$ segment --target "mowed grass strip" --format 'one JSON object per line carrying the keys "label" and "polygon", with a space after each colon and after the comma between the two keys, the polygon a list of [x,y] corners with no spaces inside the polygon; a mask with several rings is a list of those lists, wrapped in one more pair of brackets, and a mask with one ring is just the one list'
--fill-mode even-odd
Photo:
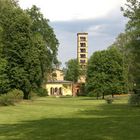
{"label": "mowed grass strip", "polygon": [[46,97],[44,98],[39,98],[35,100],[31,101],[24,101],[16,106],[0,107],[0,140],[140,140],[140,134],[139,136],[140,128],[140,108],[136,107],[132,107],[127,104],[127,98],[125,97],[118,98],[113,104],[108,104],[103,100],[93,100],[93,98],[86,97],[66,98],[56,98]]}

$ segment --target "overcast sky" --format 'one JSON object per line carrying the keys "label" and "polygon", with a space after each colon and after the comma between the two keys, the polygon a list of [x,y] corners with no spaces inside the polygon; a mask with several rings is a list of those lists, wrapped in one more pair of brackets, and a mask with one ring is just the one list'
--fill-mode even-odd
{"label": "overcast sky", "polygon": [[89,39],[88,46],[88,56],[90,57],[91,54],[96,51],[105,49],[112,44],[115,39],[118,35],[120,33],[124,31],[126,22],[126,18],[123,17],[123,13],[120,11],[120,7],[125,5],[123,4],[126,3],[126,0],[19,0],[19,2],[20,6],[24,9],[29,8],[33,5],[35,5],[40,8],[41,12],[43,13],[44,17],[50,20],[50,24],[54,29],[56,35],[58,39],[60,44],[58,53],[58,57],[61,62],[62,62],[63,66],[65,62],[72,58],[76,58],[77,44],[77,32],[87,32],[88,34],[88,41]]}

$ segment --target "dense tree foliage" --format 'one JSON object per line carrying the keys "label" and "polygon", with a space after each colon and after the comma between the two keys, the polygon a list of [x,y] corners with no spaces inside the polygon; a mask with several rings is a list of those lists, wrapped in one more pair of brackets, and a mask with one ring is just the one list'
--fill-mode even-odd
{"label": "dense tree foliage", "polygon": [[67,62],[66,62],[65,77],[64,76],[65,80],[74,81],[72,82],[77,82],[80,75],[80,67],[78,63],[77,59],[71,59]]}
{"label": "dense tree foliage", "polygon": [[32,35],[35,45],[41,51],[37,52],[39,53],[39,60],[41,68],[42,76],[41,80],[42,79],[44,83],[42,84],[46,83],[47,78],[46,80],[47,74],[46,75],[46,71],[47,73],[51,71],[52,67],[59,64],[59,60],[58,62],[56,55],[57,57],[58,45],[59,45],[58,40],[57,40],[53,30],[49,24],[49,20],[43,17],[42,13],[41,13],[39,8],[34,5],[31,9],[27,9],[26,12],[30,17],[32,19],[32,23],[31,27]]}
{"label": "dense tree foliage", "polygon": [[131,72],[133,70],[131,69],[133,65],[132,66],[133,60],[132,62],[133,57],[132,50],[130,47],[131,37],[128,33],[122,33],[120,34],[119,34],[115,41],[109,48],[114,48],[116,49],[122,54],[123,58],[123,62],[124,68],[127,73],[127,76],[129,84],[129,89],[131,90],[133,87],[132,80],[133,82],[133,76]]}
{"label": "dense tree foliage", "polygon": [[133,79],[132,82],[137,84],[138,87],[140,87],[140,4],[139,0],[127,0],[127,2],[126,7],[122,8],[123,12],[124,10],[124,16],[128,18],[129,20],[126,26],[126,33],[129,34],[129,35],[131,39],[129,42],[129,46],[131,50],[132,56],[133,54],[132,60],[131,71],[130,73],[133,75]]}
{"label": "dense tree foliage", "polygon": [[30,91],[41,86],[41,84],[44,78],[44,74],[47,70],[51,68],[54,61],[57,61],[56,57],[57,51],[58,42],[51,27],[49,26],[48,22],[39,11],[39,9],[35,6],[27,11],[23,11],[14,0],[0,0],[0,56],[1,60],[0,63],[0,86],[2,87],[0,93],[4,93],[11,89],[16,88],[22,90],[24,93],[24,98],[27,99]]}
{"label": "dense tree foliage", "polygon": [[[41,36],[42,38],[45,43],[45,47],[46,51],[45,49],[41,54],[42,54],[42,57],[49,57],[46,60],[47,60],[45,64],[45,61],[41,65],[46,64],[48,66],[50,65],[52,67],[51,65],[54,64],[58,65],[56,64],[61,63],[57,60],[56,55],[57,57],[58,45],[59,44],[57,39],[56,38],[56,37],[52,28],[49,24],[49,20],[44,18],[39,9],[39,7],[38,9],[35,5],[30,9],[26,10],[27,14],[29,14],[29,15],[32,20],[32,26],[31,28],[33,35],[37,36]],[[45,65],[44,70],[46,67]]]}
{"label": "dense tree foliage", "polygon": [[6,70],[7,64],[7,60],[2,57],[2,53],[3,49],[2,40],[1,35],[2,37],[2,27],[0,27],[0,93],[3,93],[3,91],[8,91],[9,87],[9,82],[7,72],[7,68]]}
{"label": "dense tree foliage", "polygon": [[129,43],[131,40],[131,38],[129,34],[125,33],[120,33],[113,44],[108,48],[115,48],[119,50],[123,55],[123,56],[127,56],[128,55],[130,50],[129,49]]}
{"label": "dense tree foliage", "polygon": [[87,72],[87,82],[86,87],[88,92],[92,95],[96,93],[97,95],[102,94],[104,99],[104,95],[108,94],[123,93],[127,92],[127,79],[126,74],[123,63],[123,58],[122,54],[116,49],[112,48],[111,49],[95,52],[90,58],[88,63]]}

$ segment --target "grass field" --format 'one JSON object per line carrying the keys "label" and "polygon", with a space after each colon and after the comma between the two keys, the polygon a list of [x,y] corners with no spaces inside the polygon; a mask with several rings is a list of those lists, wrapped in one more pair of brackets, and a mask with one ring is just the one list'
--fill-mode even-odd
{"label": "grass field", "polygon": [[91,98],[86,97],[68,98],[58,98],[46,97],[44,98],[39,98],[35,100],[31,101],[24,101],[20,103],[15,106],[4,107],[0,107],[0,140],[140,140],[140,108],[136,107],[130,107],[127,103],[127,97],[122,97],[121,99],[117,99],[113,104],[108,104],[102,100],[94,100]]}

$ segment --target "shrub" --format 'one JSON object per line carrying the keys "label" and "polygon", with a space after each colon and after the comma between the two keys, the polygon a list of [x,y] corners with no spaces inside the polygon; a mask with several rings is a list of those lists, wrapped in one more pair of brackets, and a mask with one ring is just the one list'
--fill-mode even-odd
{"label": "shrub", "polygon": [[38,88],[32,91],[37,94],[37,95],[41,97],[48,96],[48,93],[46,89],[42,88]]}
{"label": "shrub", "polygon": [[87,96],[86,92],[87,94],[85,84],[81,84],[80,87],[80,92],[76,95],[81,96]]}
{"label": "shrub", "polygon": [[0,97],[0,105],[3,106],[14,105],[14,103],[20,101],[22,98],[23,100],[23,92],[22,91],[17,89],[14,89],[10,91],[6,94],[2,94]]}
{"label": "shrub", "polygon": [[129,104],[133,106],[140,106],[140,94],[131,94],[130,98],[129,99]]}
{"label": "shrub", "polygon": [[96,97],[96,94],[93,92],[89,92],[88,95],[90,97]]}
{"label": "shrub", "polygon": [[101,93],[93,92],[94,91],[88,93],[89,98],[90,97],[95,97],[96,99],[100,99],[102,95]]}
{"label": "shrub", "polygon": [[12,97],[7,94],[2,94],[0,97],[0,105],[3,106],[14,105],[14,100],[11,98]]}
{"label": "shrub", "polygon": [[113,104],[111,103],[115,100],[113,98],[109,97],[108,97],[105,99],[108,104]]}
{"label": "shrub", "polygon": [[22,91],[18,89],[14,89],[10,91],[6,94],[10,97],[10,98],[14,100],[14,102],[15,102],[19,101],[23,99],[23,91]]}
{"label": "shrub", "polygon": [[36,92],[34,90],[30,92],[29,95],[29,99],[32,99],[37,97],[38,96]]}

